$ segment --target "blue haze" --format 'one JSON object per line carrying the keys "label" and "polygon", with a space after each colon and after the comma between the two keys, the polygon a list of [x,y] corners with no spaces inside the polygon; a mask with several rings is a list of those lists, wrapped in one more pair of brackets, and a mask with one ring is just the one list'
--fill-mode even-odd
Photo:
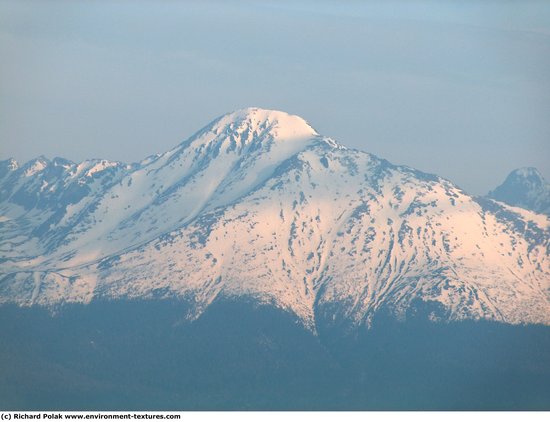
{"label": "blue haze", "polygon": [[249,106],[279,109],[304,116],[317,130],[349,146],[377,154],[397,164],[405,164],[449,178],[473,194],[482,194],[498,185],[514,167],[535,166],[550,180],[550,3],[533,1],[478,2],[474,1],[411,2],[307,1],[160,2],[126,1],[0,1],[0,160],[12,156],[22,162],[41,154],[81,160],[92,156],[132,162],[172,147],[222,113]]}

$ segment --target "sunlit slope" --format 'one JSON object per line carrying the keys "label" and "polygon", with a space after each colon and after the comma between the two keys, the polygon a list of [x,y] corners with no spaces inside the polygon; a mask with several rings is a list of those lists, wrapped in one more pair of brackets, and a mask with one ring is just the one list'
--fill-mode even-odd
{"label": "sunlit slope", "polygon": [[[251,108],[224,115],[172,150],[132,165],[99,161],[91,175],[67,176],[84,164],[68,164],[56,180],[59,186],[47,204],[17,201],[17,193],[23,189],[29,197],[44,195],[44,173],[55,164],[46,161],[43,168],[23,171],[13,162],[3,162],[0,173],[2,194],[0,227],[2,252],[0,301],[53,306],[69,302],[88,302],[94,299],[151,298],[185,298],[195,304],[189,317],[195,318],[216,299],[244,297],[292,311],[312,329],[319,314],[355,324],[368,323],[377,310],[388,309],[397,317],[404,316],[411,303],[419,300],[437,305],[429,318],[446,320],[486,319],[512,323],[550,323],[549,218],[487,199],[471,197],[447,180],[388,162],[365,152],[348,149],[317,133],[304,119],[281,112]],[[61,200],[71,182],[84,192],[69,200]]]}

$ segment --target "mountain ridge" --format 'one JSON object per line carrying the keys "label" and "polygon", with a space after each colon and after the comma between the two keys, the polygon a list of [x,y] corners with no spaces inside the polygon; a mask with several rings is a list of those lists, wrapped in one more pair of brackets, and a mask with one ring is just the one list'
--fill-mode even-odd
{"label": "mountain ridge", "polygon": [[[549,218],[482,198],[472,197],[445,179],[404,166],[397,166],[373,155],[344,147],[316,132],[304,119],[281,112],[251,108],[223,115],[174,148],[133,165],[105,161],[79,165],[59,164],[58,175],[43,169],[24,177],[14,169],[4,174],[1,169],[15,166],[10,162],[0,167],[0,214],[4,220],[0,224],[2,258],[0,303],[54,306],[65,303],[117,298],[186,297],[196,304],[189,318],[197,318],[213,301],[223,297],[247,297],[291,311],[312,328],[319,313],[356,324],[367,323],[380,308],[390,307],[399,319],[414,300],[442,305],[431,317],[436,320],[486,319],[513,323],[550,323],[550,271],[548,261]],[[41,188],[45,181],[59,195],[47,201]],[[66,198],[68,188],[76,193]]]}

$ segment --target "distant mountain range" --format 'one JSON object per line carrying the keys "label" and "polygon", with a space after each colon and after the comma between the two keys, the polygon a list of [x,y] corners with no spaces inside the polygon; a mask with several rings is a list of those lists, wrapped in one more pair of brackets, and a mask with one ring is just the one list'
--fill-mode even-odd
{"label": "distant mountain range", "polygon": [[59,158],[51,160],[40,157],[21,166],[13,160],[0,162],[0,303],[57,308],[63,305],[101,300],[156,299],[182,299],[192,304],[186,318],[194,320],[214,302],[230,298],[241,298],[290,312],[314,333],[320,317],[356,327],[367,325],[382,308],[398,319],[404,317],[415,302],[433,305],[428,318],[441,321],[489,320],[515,324],[531,323],[550,324],[549,186],[535,169],[516,170],[486,198],[469,195],[449,181],[405,166],[394,165],[374,155],[348,148],[318,133],[303,119],[282,112],[251,108],[223,115],[173,149],[131,165],[105,160],[89,160],[78,164]]}

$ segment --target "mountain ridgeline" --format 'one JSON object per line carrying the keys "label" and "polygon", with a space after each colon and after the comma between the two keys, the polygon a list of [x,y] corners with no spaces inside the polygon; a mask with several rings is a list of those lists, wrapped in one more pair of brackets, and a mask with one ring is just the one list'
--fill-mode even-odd
{"label": "mountain ridgeline", "polygon": [[[131,165],[103,160],[78,162],[40,157],[21,166],[12,159],[0,163],[0,328],[6,341],[0,348],[5,382],[0,382],[0,406],[19,408],[370,409],[449,409],[550,408],[550,357],[550,303],[549,218],[541,195],[521,192],[526,184],[513,178],[486,197],[472,197],[447,180],[346,147],[316,132],[304,119],[281,112],[251,108],[222,116],[173,149]],[[541,184],[528,176],[530,193]]]}

